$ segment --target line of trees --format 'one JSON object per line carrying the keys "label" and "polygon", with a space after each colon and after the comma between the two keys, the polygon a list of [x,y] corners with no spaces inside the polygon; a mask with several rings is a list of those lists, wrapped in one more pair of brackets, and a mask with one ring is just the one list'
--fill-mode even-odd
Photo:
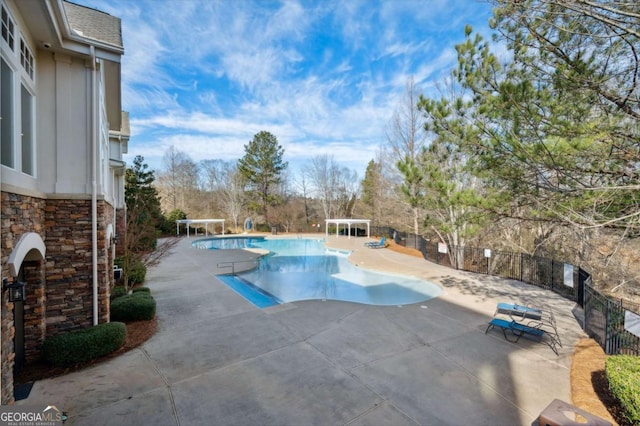
{"label": "line of trees", "polygon": [[245,155],[236,162],[213,159],[195,162],[187,154],[171,146],[165,153],[163,159],[163,167],[158,171],[156,185],[162,209],[167,214],[178,211],[186,213],[191,218],[220,217],[231,220],[231,231],[240,231],[244,223],[244,218],[250,216],[264,231],[279,226],[282,230],[307,231],[317,228],[316,224],[323,223],[325,218],[350,217],[357,213],[357,207],[360,196],[360,183],[357,172],[339,165],[332,156],[320,155],[313,158],[299,176],[292,176],[285,160],[285,149],[279,144],[276,136],[266,131],[261,131],[244,147]]}

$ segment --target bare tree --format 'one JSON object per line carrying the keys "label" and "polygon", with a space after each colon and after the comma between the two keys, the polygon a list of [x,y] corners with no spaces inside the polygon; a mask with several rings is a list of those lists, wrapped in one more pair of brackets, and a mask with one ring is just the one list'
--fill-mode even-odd
{"label": "bare tree", "polygon": [[303,199],[304,211],[304,219],[305,225],[309,225],[310,219],[310,211],[308,201],[309,195],[309,178],[306,172],[302,171],[299,176],[299,178],[295,183],[297,187],[300,191]]}
{"label": "bare tree", "polygon": [[313,158],[308,172],[308,176],[316,195],[322,206],[325,218],[326,219],[338,217],[351,217],[359,194],[360,184],[357,173],[345,167],[340,167],[334,160],[332,156],[324,155]]}
{"label": "bare tree", "polygon": [[416,160],[427,143],[427,135],[424,129],[424,121],[423,116],[417,106],[420,98],[420,94],[417,86],[415,85],[413,77],[409,77],[405,87],[405,92],[394,112],[391,120],[385,133],[388,144],[391,150],[393,164],[403,160],[408,156],[411,160]]}
{"label": "bare tree", "polygon": [[226,166],[221,170],[220,179],[220,190],[222,205],[227,215],[232,219],[236,230],[239,228],[239,218],[245,203],[245,195],[244,191],[245,183],[244,179],[237,169],[236,166],[230,163],[226,163]]}
{"label": "bare tree", "polygon": [[336,208],[335,216],[348,218],[353,217],[354,209],[360,193],[360,184],[357,172],[344,167],[334,169],[335,171],[336,193],[335,191],[336,201],[334,204]]}
{"label": "bare tree", "polygon": [[171,210],[180,209],[186,212],[194,209],[193,202],[199,199],[197,195],[199,188],[199,169],[196,163],[185,153],[172,146],[165,153],[163,157],[163,168],[158,174],[157,182],[159,191],[162,196],[163,202],[163,207],[167,210]]}
{"label": "bare tree", "polygon": [[291,184],[291,175],[288,169],[283,172],[281,181],[278,184],[274,189],[278,201],[274,206],[272,213],[272,217],[275,223],[286,232],[290,232],[300,212],[299,205],[296,201],[296,197]]}
{"label": "bare tree", "polygon": [[317,197],[320,201],[323,209],[325,219],[330,219],[333,208],[334,194],[334,184],[335,184],[332,170],[335,166],[333,158],[327,155],[315,156],[311,161],[311,165],[308,170],[308,175]]}
{"label": "bare tree", "polygon": [[412,226],[414,234],[419,234],[421,210],[419,200],[422,191],[421,184],[423,179],[417,166],[418,160],[427,142],[427,135],[424,129],[424,124],[423,116],[418,107],[420,95],[412,77],[407,81],[404,95],[393,115],[386,133],[386,137],[393,161],[404,178],[401,187],[401,191],[404,196],[403,201],[410,207],[412,214]]}
{"label": "bare tree", "polygon": [[200,162],[200,170],[205,190],[209,193],[205,196],[209,199],[210,206],[210,210],[212,213],[216,213],[223,208],[221,204],[221,199],[220,195],[226,188],[229,182],[229,178],[230,174],[236,167],[234,163],[218,159],[208,159]]}

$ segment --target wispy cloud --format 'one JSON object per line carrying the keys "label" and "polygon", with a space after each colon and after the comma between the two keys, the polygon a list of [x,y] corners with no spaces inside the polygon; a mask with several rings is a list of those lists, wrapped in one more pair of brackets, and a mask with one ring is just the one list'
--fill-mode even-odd
{"label": "wispy cloud", "polygon": [[125,53],[123,60],[123,108],[131,113],[132,127],[129,156],[143,155],[151,167],[160,168],[163,154],[171,146],[188,153],[194,161],[217,158],[234,161],[244,155],[244,147],[258,131],[265,130],[274,134],[285,149],[285,160],[299,164],[318,155],[334,155],[335,160],[354,169],[362,176],[368,161],[375,157],[385,140],[384,131],[410,77],[425,91],[433,90],[436,81],[447,76],[456,59],[454,44],[462,41],[464,24],[468,22],[488,34],[489,3],[466,0],[405,0],[389,1],[357,0],[341,1],[284,0],[279,2],[210,0],[73,0],[122,18]]}

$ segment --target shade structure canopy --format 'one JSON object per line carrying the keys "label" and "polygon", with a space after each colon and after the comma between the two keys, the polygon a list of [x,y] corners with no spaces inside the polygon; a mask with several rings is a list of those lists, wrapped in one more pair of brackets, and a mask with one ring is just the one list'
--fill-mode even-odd
{"label": "shade structure canopy", "polygon": [[[225,219],[185,219],[181,220],[176,220],[176,234],[179,235],[180,233],[180,225],[185,223],[187,231],[187,237],[189,237],[189,229],[190,225],[194,225],[205,224],[205,235],[208,235],[208,224],[213,223],[213,224],[220,223],[222,224],[222,233],[224,236],[224,225]],[[197,236],[197,229],[196,234]]]}
{"label": "shade structure canopy", "polygon": [[356,224],[366,224],[367,228],[367,237],[370,237],[370,219],[350,219],[345,218],[341,219],[325,219],[325,235],[329,236],[328,230],[330,224],[336,224],[336,235],[339,235],[340,225],[343,225],[343,229],[347,229],[347,235],[349,239],[351,235],[351,225]]}

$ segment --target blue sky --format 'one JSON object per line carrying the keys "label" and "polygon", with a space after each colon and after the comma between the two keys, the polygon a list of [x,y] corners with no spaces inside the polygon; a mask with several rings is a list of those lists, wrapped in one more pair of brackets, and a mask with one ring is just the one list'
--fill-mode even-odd
{"label": "blue sky", "polygon": [[465,24],[471,24],[479,33],[488,34],[489,2],[473,0],[403,0],[271,1],[255,0],[70,0],[122,18],[125,55],[122,61],[123,109],[130,112],[132,133],[126,160],[130,163],[134,155],[142,155],[152,169],[162,168],[162,157],[170,146],[186,153],[195,161],[209,159],[236,160],[244,155],[244,147],[261,129],[273,133],[285,150],[285,159],[295,174],[318,155],[333,155],[337,163],[356,171],[362,179],[368,162],[376,157],[379,147],[385,143],[385,129],[404,93],[407,80],[412,77],[422,93],[431,94],[456,62],[455,45],[463,40]]}

